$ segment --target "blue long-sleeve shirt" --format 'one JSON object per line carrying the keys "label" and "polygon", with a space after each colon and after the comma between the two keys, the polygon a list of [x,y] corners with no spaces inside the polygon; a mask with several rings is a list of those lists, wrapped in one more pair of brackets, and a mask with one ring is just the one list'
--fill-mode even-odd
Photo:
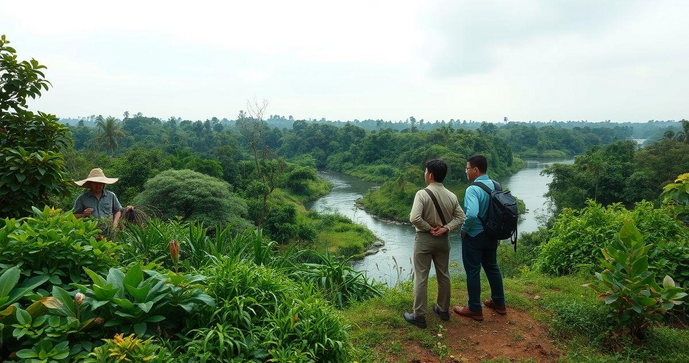
{"label": "blue long-sleeve shirt", "polygon": [[[478,217],[485,218],[490,200],[490,196],[484,190],[477,186],[469,186],[466,191],[464,199],[464,205],[465,219],[460,231],[467,233],[469,236],[474,237],[484,230],[481,222]],[[486,185],[493,191],[495,187],[493,181],[485,174],[476,178],[474,182],[480,182]]]}

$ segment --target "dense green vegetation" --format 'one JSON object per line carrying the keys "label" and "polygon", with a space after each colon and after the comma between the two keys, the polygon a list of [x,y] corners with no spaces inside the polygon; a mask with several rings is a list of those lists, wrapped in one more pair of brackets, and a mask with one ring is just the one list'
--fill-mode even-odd
{"label": "dense green vegetation", "polygon": [[573,165],[555,164],[546,169],[545,173],[552,175],[553,181],[550,185],[548,195],[554,202],[557,209],[583,207],[588,198],[605,205],[620,202],[627,206],[644,199],[657,202],[664,186],[673,182],[678,175],[689,170],[689,143],[670,139],[665,139],[640,149],[631,141],[618,142],[604,147],[594,147],[585,154],[577,157]]}
{"label": "dense green vegetation", "polygon": [[[456,318],[444,326],[431,319],[432,335],[405,324],[400,313],[412,304],[411,283],[384,288],[350,267],[347,259],[359,256],[376,238],[369,230],[342,216],[305,211],[304,203],[328,192],[330,186],[316,175],[319,168],[335,170],[383,184],[360,202],[375,214],[406,221],[414,193],[423,186],[422,165],[428,158],[443,158],[450,166],[447,185],[461,197],[467,184],[463,166],[467,156],[480,152],[489,158],[491,177],[507,176],[522,167],[521,157],[570,156],[584,152],[571,166],[555,165],[546,171],[554,176],[549,195],[559,210],[543,229],[521,237],[519,254],[511,253],[511,246],[501,246],[499,253],[510,309],[549,327],[549,338],[556,339],[564,361],[685,361],[689,356],[686,324],[685,288],[689,280],[689,177],[689,122],[650,122],[639,127],[602,123],[590,126],[576,122],[490,124],[473,122],[429,123],[411,118],[405,123],[372,121],[332,124],[271,117],[264,121],[265,105],[252,104],[234,120],[166,120],[125,112],[123,119],[99,116],[66,128],[52,115],[27,111],[26,99],[38,97],[48,84],[37,61],[19,62],[3,36],[0,42],[0,131],[7,136],[0,140],[0,207],[0,261],[0,360],[25,361],[296,361],[382,361],[417,358],[406,349],[417,347],[440,359],[456,359],[472,347],[456,345],[459,334],[443,335],[444,330],[470,332],[475,328]],[[119,195],[123,205],[132,204],[155,218],[138,215],[118,228],[103,230],[103,221],[75,218],[69,210],[79,189],[66,189],[70,179],[81,179],[95,166],[121,181],[108,187]],[[642,149],[625,138],[649,136],[663,130],[663,139]],[[463,304],[466,288],[460,273],[453,274],[454,301]],[[511,338],[516,342],[523,338],[516,329]],[[277,121],[289,127],[271,127]]]}

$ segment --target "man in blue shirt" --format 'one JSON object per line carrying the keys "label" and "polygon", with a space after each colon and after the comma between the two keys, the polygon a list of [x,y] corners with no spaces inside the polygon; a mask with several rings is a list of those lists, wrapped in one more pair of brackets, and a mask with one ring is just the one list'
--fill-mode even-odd
{"label": "man in blue shirt", "polygon": [[[497,264],[497,248],[500,241],[487,235],[479,218],[485,218],[490,203],[490,195],[479,187],[470,185],[466,191],[464,201],[465,220],[461,228],[462,244],[462,255],[463,263],[467,276],[467,285],[469,301],[467,306],[455,306],[453,309],[456,313],[479,321],[483,320],[482,307],[480,303],[481,288],[480,283],[480,270],[482,265],[487,276],[491,289],[491,299],[484,301],[484,305],[502,315],[506,313],[502,275]],[[482,183],[492,190],[496,190],[494,183],[486,174],[488,166],[486,158],[480,154],[469,157],[465,169],[469,183]]]}

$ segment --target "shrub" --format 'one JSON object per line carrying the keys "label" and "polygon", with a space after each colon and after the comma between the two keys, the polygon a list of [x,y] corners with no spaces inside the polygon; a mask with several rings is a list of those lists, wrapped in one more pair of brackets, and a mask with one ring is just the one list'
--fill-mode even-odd
{"label": "shrub", "polygon": [[123,334],[116,334],[113,339],[104,339],[105,344],[96,348],[83,362],[104,363],[133,362],[148,362],[152,363],[161,362],[169,362],[171,358],[170,352],[165,348],[155,343],[152,338],[145,340],[135,337],[133,334],[125,337]]}
{"label": "shrub", "polygon": [[550,239],[543,245],[535,264],[537,268],[544,272],[559,275],[569,274],[581,269],[592,269],[598,265],[599,250],[608,246],[617,239],[617,235],[625,220],[630,219],[634,221],[644,236],[644,242],[654,245],[649,251],[649,262],[652,269],[675,276],[678,282],[684,286],[689,282],[689,229],[675,217],[677,212],[673,207],[654,208],[650,202],[639,202],[633,210],[627,210],[619,204],[613,204],[605,208],[589,200],[587,207],[580,210],[565,209],[556,219],[553,226],[549,231]]}
{"label": "shrub", "polygon": [[347,361],[351,345],[347,331],[348,327],[334,309],[309,286],[292,281],[277,270],[231,259],[223,259],[204,270],[209,277],[208,292],[218,300],[219,310],[207,316],[201,327],[186,333],[186,355],[202,361],[258,360],[311,361],[336,362]]}
{"label": "shrub", "polygon": [[587,337],[592,344],[604,343],[608,336],[612,323],[608,318],[605,310],[599,303],[589,300],[557,300],[547,307],[555,313],[550,322],[550,327],[551,333],[558,337],[570,338],[575,334]]}
{"label": "shrub", "polygon": [[351,302],[362,301],[378,296],[382,295],[382,290],[380,286],[372,282],[370,282],[363,271],[356,271],[349,264],[349,259],[344,259],[340,261],[331,258],[328,251],[324,254],[315,253],[315,256],[319,259],[318,263],[305,263],[290,273],[292,277],[317,287],[329,301],[333,302],[337,308],[342,309],[349,305]]}
{"label": "shrub", "polygon": [[58,210],[46,207],[42,212],[34,207],[34,216],[17,220],[13,219],[0,220],[0,263],[15,265],[20,265],[25,275],[34,276],[48,276],[50,285],[67,285],[69,281],[78,282],[85,276],[83,267],[102,272],[107,271],[108,268],[117,264],[122,247],[104,238],[100,238],[100,232],[97,228],[97,222],[87,219],[77,219],[71,212],[63,213]]}
{"label": "shrub", "polygon": [[2,162],[0,168],[0,217],[17,217],[30,214],[32,206],[42,207],[51,203],[50,198],[65,192],[68,186],[64,179],[65,165],[61,150],[72,146],[72,141],[68,136],[68,127],[60,123],[57,116],[40,112],[35,113],[27,110],[27,98],[34,99],[41,96],[42,89],[48,90],[50,83],[46,80],[42,69],[46,68],[35,60],[18,62],[15,49],[9,46],[8,42],[3,34],[0,39],[0,158]]}
{"label": "shrub", "polygon": [[231,193],[229,184],[221,180],[190,170],[166,170],[146,182],[145,189],[138,197],[138,203],[153,206],[159,209],[163,218],[173,219],[179,215],[186,220],[203,222],[210,225],[234,223],[239,231],[249,227],[250,223],[243,218],[247,215],[246,203],[240,198]]}
{"label": "shrub", "polygon": [[203,286],[199,283],[206,278],[201,275],[191,275],[177,274],[170,272],[164,275],[154,271],[148,270],[144,271],[141,264],[135,264],[126,273],[121,269],[112,268],[105,278],[88,269],[85,269],[92,281],[90,285],[76,285],[88,298],[84,304],[90,307],[91,312],[96,313],[105,319],[104,328],[113,328],[118,332],[128,333],[133,332],[140,338],[155,333],[158,328],[176,330],[184,326],[184,317],[194,313],[207,306],[215,306],[212,298],[203,292]]}
{"label": "shrub", "polygon": [[[643,238],[633,222],[629,219],[619,232],[619,238],[602,251],[605,259],[600,261],[604,269],[602,273],[596,273],[596,277],[607,287],[600,294],[609,310],[609,316],[615,321],[617,325],[632,333],[633,337],[641,339],[645,338],[647,329],[652,328],[652,322],[659,321],[664,314],[675,306],[682,304],[682,299],[687,296],[684,289],[677,287],[670,276],[665,276],[662,287],[655,282],[655,274],[649,271],[648,253],[652,246],[645,244]],[[595,289],[599,290],[596,285],[587,284]]]}

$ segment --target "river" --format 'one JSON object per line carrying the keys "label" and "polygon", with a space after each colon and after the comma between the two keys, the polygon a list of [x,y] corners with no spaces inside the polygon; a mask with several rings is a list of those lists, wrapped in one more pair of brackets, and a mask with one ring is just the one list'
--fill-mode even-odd
{"label": "river", "polygon": [[[375,218],[362,209],[357,208],[355,202],[376,185],[344,174],[324,170],[318,174],[334,186],[329,194],[306,205],[307,209],[325,213],[337,212],[350,218],[355,222],[366,226],[380,239],[385,242],[385,246],[377,253],[354,263],[354,269],[365,270],[368,276],[391,285],[410,279],[412,267],[411,257],[414,240],[414,228],[409,224],[397,224],[384,221]],[[544,196],[551,178],[540,174],[545,167],[556,162],[569,164],[573,163],[573,159],[560,159],[556,160],[537,159],[533,160],[525,160],[526,167],[511,176],[500,180],[504,187],[509,189],[526,204],[527,212],[518,226],[520,232],[530,232],[538,229],[538,216],[547,213],[547,200]],[[451,249],[451,272],[461,271],[461,242],[458,232],[453,232],[450,237]]]}

